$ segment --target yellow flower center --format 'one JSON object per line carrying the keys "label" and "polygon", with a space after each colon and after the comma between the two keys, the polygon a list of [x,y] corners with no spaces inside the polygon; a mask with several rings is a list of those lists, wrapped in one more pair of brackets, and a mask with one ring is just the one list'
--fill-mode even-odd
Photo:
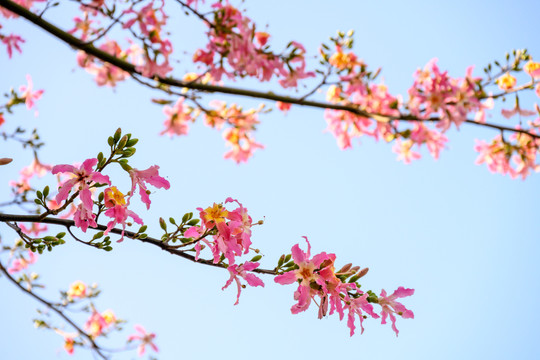
{"label": "yellow flower center", "polygon": [[515,86],[516,82],[516,78],[511,75],[508,72],[497,79],[496,82],[501,90],[509,90],[513,88]]}
{"label": "yellow flower center", "polygon": [[534,71],[536,71],[540,69],[540,63],[534,62],[531,60],[524,66],[524,70],[527,74],[531,75]]}
{"label": "yellow flower center", "polygon": [[125,205],[126,203],[124,196],[115,186],[111,186],[113,187],[108,188],[104,191],[105,199],[105,206],[110,207],[112,207],[116,205]]}
{"label": "yellow flower center", "polygon": [[340,70],[350,67],[354,65],[351,61],[351,56],[340,51],[331,56],[329,60],[329,63]]}
{"label": "yellow flower center", "polygon": [[109,325],[117,320],[114,313],[110,310],[106,310],[106,311],[101,314],[101,315],[104,319],[107,325]]}
{"label": "yellow flower center", "polygon": [[228,215],[228,211],[224,208],[222,204],[218,204],[214,203],[212,207],[209,207],[204,210],[205,214],[204,215],[204,219],[208,222],[212,221],[217,224],[218,223],[224,222],[227,215]]}
{"label": "yellow flower center", "polygon": [[85,295],[86,290],[86,286],[83,282],[79,281],[77,281],[71,285],[67,293],[69,297],[84,297]]}

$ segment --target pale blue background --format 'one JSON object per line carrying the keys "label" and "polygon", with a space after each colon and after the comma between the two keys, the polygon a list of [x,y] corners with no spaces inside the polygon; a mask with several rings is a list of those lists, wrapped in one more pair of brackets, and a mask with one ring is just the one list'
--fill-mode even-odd
{"label": "pale blue background", "polygon": [[[403,301],[415,314],[415,320],[398,319],[399,337],[375,320],[364,321],[366,332],[350,338],[348,328],[334,316],[320,321],[315,308],[297,316],[290,314],[294,288],[275,285],[270,277],[263,278],[267,287],[246,289],[235,307],[236,289],[220,290],[228,277],[224,271],[186,262],[142,243],[123,242],[108,254],[72,242],[41,258],[36,268],[48,285],[45,293],[50,297],[76,279],[99,283],[104,292],[97,303],[101,311],[112,307],[119,317],[130,320],[126,337],[136,322],[157,333],[161,359],[253,358],[264,359],[288,358],[455,359],[540,359],[538,323],[540,227],[538,222],[539,174],[523,181],[492,174],[483,166],[475,165],[474,138],[491,139],[497,132],[467,126],[449,132],[449,147],[436,162],[425,151],[423,159],[407,166],[397,162],[389,145],[365,139],[351,151],[340,151],[331,135],[323,132],[326,126],[320,110],[293,108],[285,117],[278,111],[265,115],[255,137],[266,146],[248,164],[239,166],[221,158],[225,150],[221,134],[198,123],[192,127],[189,136],[172,140],[159,136],[164,118],[160,107],[150,103],[149,98],[161,96],[128,81],[113,89],[95,87],[91,76],[76,67],[74,51],[27,23],[1,21],[7,31],[20,32],[27,41],[22,55],[0,57],[0,90],[25,83],[25,74],[31,73],[36,87],[47,90],[39,104],[40,117],[20,109],[2,127],[38,126],[47,146],[42,150],[41,161],[51,163],[79,162],[106,149],[106,138],[119,126],[141,139],[132,164],[141,169],[157,163],[172,185],[170,190],[153,193],[151,212],[138,209],[154,234],[159,234],[156,218],[174,216],[233,197],[241,200],[255,219],[265,218],[265,225],[254,229],[253,243],[265,253],[262,265],[272,269],[277,258],[305,235],[310,238],[314,252],[336,252],[338,265],[351,262],[371,269],[363,284],[367,289],[392,291],[400,285],[417,289],[414,296]],[[378,2],[350,1],[248,1],[248,14],[263,28],[268,23],[272,44],[278,49],[292,39],[302,42],[313,56],[321,43],[338,30],[356,29],[356,53],[374,68],[382,66],[385,82],[393,93],[406,94],[414,71],[435,56],[451,76],[462,76],[469,65],[475,64],[478,71],[493,59],[502,59],[507,50],[526,47],[540,60],[537,17],[540,4],[532,0],[514,3],[499,1],[396,1]],[[4,281],[0,279],[0,346],[3,359],[66,359],[60,336],[32,328],[36,303]],[[173,14],[173,47],[190,51],[203,44],[202,25]],[[7,183],[32,157],[15,143],[2,143],[0,155],[15,157],[14,163],[1,169],[2,199],[7,199]],[[45,17],[67,28],[72,27],[69,12],[55,11]],[[251,81],[236,85],[284,92],[273,85],[257,85]],[[257,101],[216,96],[248,107],[259,105]],[[177,66],[177,77],[192,69],[186,60]],[[14,235],[2,227],[2,240],[10,242]],[[495,113],[489,121],[507,124],[506,120]],[[91,359],[90,354],[77,350],[76,359]],[[134,352],[117,358],[136,358]],[[119,179],[120,186],[127,187],[127,179]]]}

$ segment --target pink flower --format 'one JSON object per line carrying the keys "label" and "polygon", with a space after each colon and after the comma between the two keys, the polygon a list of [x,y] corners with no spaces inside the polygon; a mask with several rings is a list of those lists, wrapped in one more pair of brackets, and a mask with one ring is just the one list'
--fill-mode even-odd
{"label": "pink flower", "polygon": [[[413,160],[418,159],[422,156],[416,152],[411,150],[414,143],[409,139],[402,141],[401,139],[397,139],[392,149],[394,152],[398,154],[397,161],[402,160],[406,164],[410,164]],[[435,153],[438,157],[438,148]]]}
{"label": "pink flower", "polygon": [[21,37],[17,35],[12,34],[8,36],[2,36],[0,35],[1,40],[7,47],[8,57],[11,58],[13,53],[13,49],[17,50],[20,53],[22,53],[22,48],[21,50],[20,44],[25,42],[25,40]]}
{"label": "pink flower", "polygon": [[35,236],[39,236],[39,234],[47,230],[47,226],[44,224],[36,223],[32,223],[32,227],[28,228],[22,224],[18,225],[24,233],[28,235],[30,235],[34,234]]}
{"label": "pink flower", "polygon": [[536,79],[540,78],[540,63],[530,60],[527,64],[525,64],[524,68],[523,68],[525,72],[535,79]]}
{"label": "pink flower", "polygon": [[410,318],[413,319],[415,314],[410,310],[406,309],[404,305],[397,301],[396,299],[405,297],[410,296],[414,294],[414,289],[406,289],[400,286],[391,296],[387,296],[386,291],[383,289],[380,294],[378,303],[382,308],[381,314],[382,318],[381,323],[386,325],[386,318],[389,316],[392,322],[392,328],[398,337],[399,332],[395,325],[396,320],[395,315],[396,314],[406,319]]}
{"label": "pink flower", "polygon": [[429,129],[424,125],[420,123],[416,123],[414,128],[409,138],[415,143],[420,146],[422,144],[426,144],[429,152],[437,160],[441,149],[444,149],[445,145],[448,140],[446,136],[442,133],[438,131]]}
{"label": "pink flower", "polygon": [[85,13],[85,15],[84,19],[79,18],[81,17],[76,17],[73,19],[75,23],[75,27],[67,32],[70,34],[73,34],[79,31],[83,32],[82,33],[80,39],[85,42],[88,38],[89,34],[93,34],[95,31],[92,27],[91,25],[93,21],[93,20],[88,19],[88,13]]}
{"label": "pink flower", "polygon": [[350,298],[348,303],[346,303],[345,308],[349,310],[347,324],[350,330],[350,336],[354,335],[355,329],[356,329],[355,322],[355,315],[358,315],[359,321],[360,319],[361,333],[365,332],[364,331],[363,324],[364,316],[362,310],[374,318],[379,318],[378,314],[374,314],[373,307],[367,300],[368,294],[364,293],[363,295],[355,299]]}
{"label": "pink flower", "polygon": [[244,250],[244,254],[247,254],[251,245],[251,236],[252,218],[248,214],[247,209],[243,207],[243,205],[236,200],[229,197],[225,201],[224,203],[235,202],[240,206],[236,209],[228,212],[227,217],[230,221],[228,225],[231,230],[232,234],[237,237],[237,242],[241,243]]}
{"label": "pink flower", "polygon": [[159,135],[168,134],[169,136],[176,135],[187,135],[189,130],[188,122],[193,121],[188,106],[184,104],[184,100],[181,96],[177,101],[173,107],[167,106],[163,107],[163,112],[166,116],[166,119],[164,123],[165,129]]}
{"label": "pink flower", "polygon": [[292,104],[290,103],[283,102],[279,101],[276,102],[276,107],[280,110],[286,114],[290,109]]}
{"label": "pink flower", "polygon": [[235,264],[231,265],[227,268],[230,274],[230,278],[223,287],[222,290],[226,289],[232,282],[234,280],[237,285],[237,299],[234,305],[236,305],[239,303],[239,299],[241,292],[242,287],[246,285],[242,285],[238,277],[243,278],[249,285],[254,287],[259,286],[265,287],[262,280],[253,274],[247,272],[252,271],[259,266],[258,262],[249,262],[239,265]]}
{"label": "pink flower", "polygon": [[111,184],[108,176],[103,175],[99,172],[93,171],[93,167],[97,164],[98,160],[95,158],[84,160],[82,165],[78,168],[71,165],[63,164],[54,166],[52,170],[52,174],[65,173],[70,173],[74,175],[74,178],[68,180],[62,184],[56,197],[56,200],[58,204],[66,200],[71,190],[72,190],[75,186],[83,205],[87,211],[91,212],[93,205],[91,192],[89,187],[92,183]]}
{"label": "pink flower", "polygon": [[106,321],[104,317],[98,312],[94,310],[92,314],[85,324],[84,329],[89,333],[92,338],[95,338],[103,334],[103,332],[107,329],[109,325]]}
{"label": "pink flower", "polygon": [[291,311],[294,314],[307,310],[311,302],[313,289],[311,288],[311,284],[319,279],[319,274],[315,272],[321,265],[324,261],[331,258],[324,252],[319,254],[310,259],[310,253],[311,247],[307,237],[303,236],[308,245],[307,253],[301,250],[297,244],[291,249],[294,262],[299,268],[298,269],[289,271],[281,275],[276,276],[274,279],[275,282],[283,285],[295,283],[295,282],[299,281],[299,286],[294,296],[295,300],[298,300],[298,303],[292,306]]}
{"label": "pink flower", "polygon": [[80,228],[85,233],[89,226],[94,228],[98,226],[95,220],[96,216],[92,211],[93,210],[87,208],[81,203],[76,209],[73,215],[74,217],[75,226]]}
{"label": "pink flower", "polygon": [[[14,2],[21,6],[27,8],[25,9],[30,9],[33,5],[34,2],[43,2],[47,0],[15,0]],[[14,13],[10,11],[6,10],[2,7],[0,7],[0,14],[9,19],[10,18],[16,18],[19,16]]]}
{"label": "pink flower", "polygon": [[33,85],[33,83],[30,75],[26,76],[28,82],[28,86],[22,85],[19,90],[23,93],[19,96],[25,99],[25,102],[28,109],[31,109],[34,105],[34,101],[40,99],[44,91],[45,90],[32,91]]}
{"label": "pink flower", "polygon": [[64,350],[70,355],[72,355],[74,352],[74,340],[72,337],[66,336],[64,338]]}
{"label": "pink flower", "polygon": [[132,197],[137,186],[139,186],[139,193],[143,202],[147,205],[147,209],[149,209],[151,203],[145,183],[147,183],[157,188],[170,189],[170,183],[165,179],[159,175],[159,166],[155,165],[145,170],[138,170],[134,168],[128,171],[130,175],[132,182],[131,195]]}
{"label": "pink flower", "polygon": [[[117,67],[108,63],[97,63],[95,58],[81,51],[77,52],[77,63],[89,73],[95,76],[95,80],[98,86],[103,86],[105,85],[115,87],[117,82],[125,80],[129,74]],[[125,53],[115,40],[110,40],[99,46],[99,49],[108,53],[118,58],[124,58],[128,55],[126,51]]]}
{"label": "pink flower", "polygon": [[147,333],[145,329],[140,325],[135,325],[134,327],[139,334],[134,334],[129,336],[127,340],[128,342],[137,341],[141,342],[138,348],[138,355],[141,356],[145,353],[145,349],[146,345],[150,345],[150,346],[155,352],[159,352],[158,348],[154,342],[154,338],[157,336],[153,333]]}
{"label": "pink flower", "polygon": [[34,176],[42,177],[44,176],[51,171],[52,167],[50,165],[41,163],[37,158],[34,158],[34,159],[30,165],[24,168],[20,171],[22,178],[29,179],[33,177]]}
{"label": "pink flower", "polygon": [[108,223],[106,231],[104,233],[105,235],[109,233],[112,228],[118,224],[121,224],[123,228],[121,238],[118,242],[122,242],[126,225],[126,222],[129,216],[138,224],[143,225],[143,222],[137,214],[127,208],[129,204],[127,204],[122,193],[118,191],[116,187],[111,187],[104,190],[105,198],[105,205],[110,208],[103,214],[113,219]]}
{"label": "pink flower", "polygon": [[224,139],[227,141],[228,145],[232,147],[232,149],[223,155],[225,159],[231,158],[238,164],[242,162],[247,162],[249,158],[253,157],[253,152],[258,148],[262,149],[265,147],[263,145],[257,142],[250,136],[249,132],[243,130],[235,127],[225,130],[223,134]]}
{"label": "pink flower", "polygon": [[505,118],[509,119],[515,115],[518,114],[525,117],[537,115],[535,111],[525,110],[520,108],[518,98],[516,98],[516,103],[514,108],[510,110],[504,109],[501,110],[501,113]]}
{"label": "pink flower", "polygon": [[37,261],[38,257],[39,256],[30,251],[27,252],[28,256],[28,259],[25,259],[22,255],[18,258],[13,261],[11,265],[7,270],[10,274],[12,274],[23,270],[27,268],[29,264],[33,264]]}

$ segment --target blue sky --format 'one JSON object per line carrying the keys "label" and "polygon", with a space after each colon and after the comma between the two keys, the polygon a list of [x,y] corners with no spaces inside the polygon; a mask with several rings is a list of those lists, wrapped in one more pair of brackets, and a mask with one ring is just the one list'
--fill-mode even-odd
{"label": "blue sky", "polygon": [[[277,111],[262,116],[256,137],[265,147],[248,164],[238,165],[222,158],[225,150],[221,134],[197,122],[186,137],[171,139],[159,136],[164,118],[161,108],[148,100],[159,95],[128,81],[113,89],[96,87],[90,75],[77,68],[74,51],[22,21],[2,21],[2,25],[26,38],[22,55],[0,57],[1,90],[24,83],[27,72],[33,76],[35,86],[46,90],[38,105],[40,117],[19,109],[3,126],[38,126],[46,145],[41,154],[41,161],[55,164],[82,161],[106,149],[106,138],[119,127],[141,139],[132,163],[140,169],[156,164],[171,183],[171,190],[154,192],[150,211],[139,210],[151,232],[159,236],[158,217],[176,216],[230,197],[239,199],[250,211],[254,219],[265,219],[265,224],[254,229],[254,245],[263,251],[262,267],[273,268],[279,256],[308,235],[314,252],[336,252],[338,264],[353,263],[371,268],[362,285],[367,289],[392,291],[400,285],[416,289],[415,295],[403,301],[415,314],[415,320],[397,319],[400,336],[396,338],[389,325],[381,326],[377,320],[365,321],[366,333],[349,338],[347,326],[334,316],[318,321],[315,308],[296,316],[290,313],[295,287],[275,285],[270,277],[263,278],[267,287],[244,289],[238,306],[233,306],[236,296],[235,289],[220,290],[228,277],[227,272],[186,262],[147,245],[125,241],[108,254],[71,242],[40,258],[36,268],[48,286],[44,293],[50,297],[75,280],[98,283],[103,291],[97,305],[103,310],[113,308],[119,317],[129,320],[126,336],[136,322],[157,333],[161,359],[204,359],[213,357],[274,359],[280,357],[349,357],[421,359],[539,358],[537,323],[540,319],[537,309],[540,292],[537,256],[540,250],[538,173],[523,181],[492,174],[485,167],[475,165],[474,139],[491,139],[496,133],[471,126],[449,131],[449,145],[437,162],[424,151],[422,159],[408,166],[398,162],[389,145],[364,139],[348,152],[339,150],[332,135],[326,132],[321,110],[294,108],[285,116]],[[339,7],[323,1],[297,2],[281,1],[245,3],[250,17],[272,34],[271,43],[278,48],[293,39],[303,43],[311,56],[317,54],[318,45],[339,30],[356,29],[356,53],[372,67],[383,67],[382,75],[391,92],[405,94],[415,70],[433,58],[453,76],[463,76],[468,65],[475,65],[479,76],[482,67],[515,48],[526,48],[539,59],[538,27],[532,18],[540,9],[540,4],[531,0],[510,6],[507,2],[480,1],[340,2]],[[5,359],[66,358],[59,335],[33,329],[32,321],[37,304],[1,279],[0,341]],[[178,15],[171,15],[174,48],[191,51],[203,45],[202,26]],[[2,167],[0,185],[17,176],[17,170],[31,162],[31,154],[12,143],[4,143],[2,153],[15,159],[11,167]],[[51,11],[48,20],[71,27],[69,12]],[[257,107],[258,101],[216,95],[205,100],[217,98]],[[249,81],[235,85],[283,92],[273,85],[259,85]],[[193,69],[186,60],[179,65],[177,75]],[[2,241],[11,241],[13,235],[1,226]],[[490,121],[503,124],[506,120],[494,112]],[[127,187],[120,171],[109,174]],[[78,351],[77,359],[89,359],[93,356]],[[9,197],[8,186],[2,187],[2,200]]]}

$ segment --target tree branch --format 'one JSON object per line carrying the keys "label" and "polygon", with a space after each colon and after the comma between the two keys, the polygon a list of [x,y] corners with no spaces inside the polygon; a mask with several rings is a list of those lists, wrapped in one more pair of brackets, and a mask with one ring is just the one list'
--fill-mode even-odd
{"label": "tree branch", "polygon": [[90,335],[85,332],[76,324],[61,311],[52,304],[31,291],[25,288],[11,276],[0,261],[0,270],[7,278],[10,281],[18,287],[22,291],[29,295],[53,311],[63,319],[76,330],[85,338],[90,342],[92,350],[102,358],[102,359],[107,360],[108,358],[101,352],[99,347],[94,341]]}
{"label": "tree branch", "polygon": [[[372,114],[352,105],[346,105],[307,100],[303,98],[298,98],[275,94],[272,92],[263,92],[239,88],[213,85],[182,81],[171,77],[164,78],[159,76],[154,76],[153,80],[166,85],[176,87],[209,92],[227,94],[260,99],[285,102],[297,105],[315,108],[339,110],[350,112],[361,117],[372,118],[375,116],[387,118],[389,121],[396,120],[411,122],[438,122],[442,119],[434,117],[427,119],[421,119],[411,115],[390,116],[378,114]],[[97,48],[91,44],[84,42],[59,28],[27,9],[10,0],[0,0],[0,6],[24,18],[76,49],[81,50],[88,54],[117,67],[131,74],[143,75],[132,64],[122,60],[104,51]],[[540,139],[540,135],[534,134],[526,130],[513,128],[487,123],[481,123],[468,119],[464,122],[474,125],[512,132],[526,134],[534,138]]]}
{"label": "tree branch", "polygon": [[[126,237],[156,246],[171,254],[176,255],[196,263],[222,268],[227,268],[221,264],[215,264],[212,260],[200,259],[196,260],[194,256],[183,251],[170,246],[166,243],[156,238],[148,237],[143,239],[137,238],[137,233],[130,231],[114,228],[109,232],[120,235],[123,233]],[[32,222],[49,224],[60,225],[68,228],[76,225],[74,221],[65,219],[47,217],[41,220],[40,215],[26,215],[4,214],[0,214],[0,222],[16,221],[17,222]],[[259,269],[254,269],[253,272],[270,275],[278,275],[275,270]],[[104,231],[108,228],[103,225],[99,224],[95,228],[89,227],[89,229]]]}

